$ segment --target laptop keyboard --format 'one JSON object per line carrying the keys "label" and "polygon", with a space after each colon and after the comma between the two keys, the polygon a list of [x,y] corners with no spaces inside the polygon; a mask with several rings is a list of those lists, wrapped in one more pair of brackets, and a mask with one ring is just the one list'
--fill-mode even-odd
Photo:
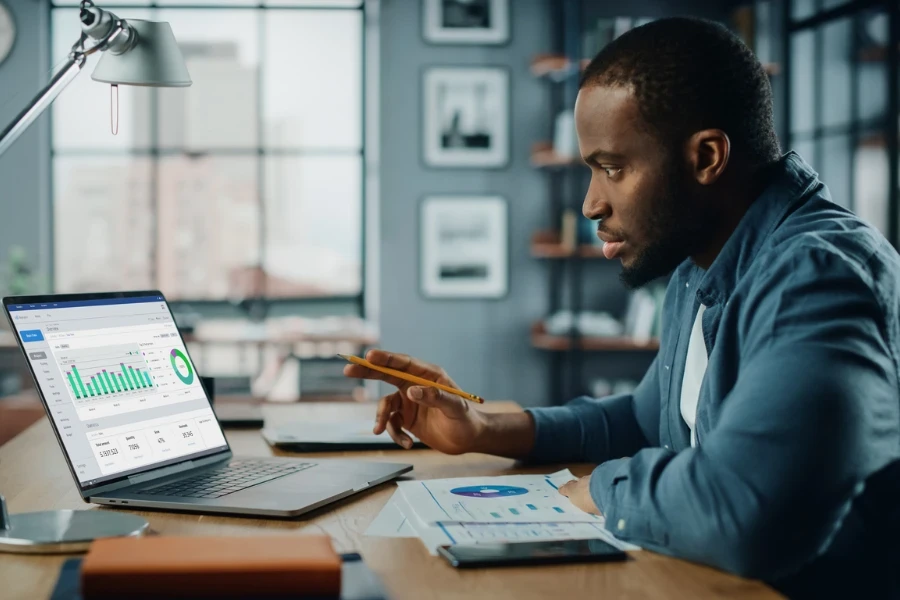
{"label": "laptop keyboard", "polygon": [[295,463],[281,464],[262,461],[242,460],[235,460],[225,467],[156,487],[137,489],[136,493],[154,496],[168,496],[198,498],[217,498],[317,466],[315,463]]}

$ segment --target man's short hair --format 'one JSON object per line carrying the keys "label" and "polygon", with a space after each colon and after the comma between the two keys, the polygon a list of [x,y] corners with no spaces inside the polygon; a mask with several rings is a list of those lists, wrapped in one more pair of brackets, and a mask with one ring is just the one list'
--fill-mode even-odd
{"label": "man's short hair", "polygon": [[655,21],[629,31],[607,45],[591,62],[582,76],[580,88],[594,85],[630,87],[636,96],[641,114],[652,131],[674,150],[694,132],[709,128],[721,128],[730,138],[733,157],[741,156],[752,165],[761,166],[776,160],[781,153],[774,127],[771,86],[764,68],[750,49],[735,35],[718,23],[696,18],[668,18]]}

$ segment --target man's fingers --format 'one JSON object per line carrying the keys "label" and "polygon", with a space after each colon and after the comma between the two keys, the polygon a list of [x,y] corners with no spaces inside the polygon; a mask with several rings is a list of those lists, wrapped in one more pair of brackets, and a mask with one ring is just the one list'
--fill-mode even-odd
{"label": "man's fingers", "polygon": [[373,364],[398,370],[429,379],[436,379],[442,376],[443,372],[439,368],[404,354],[393,353],[377,349],[372,349],[367,352],[365,358]]}
{"label": "man's fingers", "polygon": [[369,378],[369,374],[375,372],[360,365],[352,364],[348,364],[343,367],[343,374],[350,378]]}
{"label": "man's fingers", "polygon": [[387,431],[393,440],[404,448],[409,449],[412,447],[412,439],[402,430],[403,418],[401,413],[397,412],[392,415],[388,421],[387,426]]}
{"label": "man's fingers", "polygon": [[406,396],[412,401],[427,407],[434,408],[439,410],[449,417],[454,418],[461,418],[468,410],[467,401],[460,397],[430,386],[413,386],[406,390]]}
{"label": "man's fingers", "polygon": [[376,421],[373,430],[374,434],[379,435],[384,432],[388,421],[392,413],[400,409],[402,400],[398,391],[382,398],[379,402],[376,414]]}
{"label": "man's fingers", "polygon": [[383,381],[397,387],[408,385],[406,381],[396,377],[389,375],[355,364],[344,366],[343,372],[346,377],[357,379],[365,379]]}
{"label": "man's fingers", "polygon": [[571,481],[561,486],[558,491],[563,495],[567,497],[571,494],[572,488],[576,481]]}

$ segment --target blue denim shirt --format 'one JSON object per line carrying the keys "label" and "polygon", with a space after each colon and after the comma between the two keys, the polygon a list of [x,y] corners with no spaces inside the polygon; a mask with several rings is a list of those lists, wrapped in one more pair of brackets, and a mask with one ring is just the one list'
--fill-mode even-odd
{"label": "blue denim shirt", "polygon": [[[830,200],[829,192],[801,157],[791,152],[781,159],[767,189],[756,199],[708,271],[686,260],[673,274],[666,293],[660,351],[634,393],[598,399],[580,398],[565,406],[530,410],[536,424],[536,443],[531,460],[543,462],[602,462],[591,474],[590,492],[609,529],[618,537],[653,550],[784,585],[791,593],[809,591],[812,579],[821,584],[835,564],[874,565],[877,542],[897,534],[898,471],[884,468],[900,457],[900,394],[898,388],[898,326],[900,256],[877,230]],[[697,447],[691,448],[689,430],[680,413],[680,394],[690,332],[701,302],[707,307],[702,319],[708,361],[696,415]]]}

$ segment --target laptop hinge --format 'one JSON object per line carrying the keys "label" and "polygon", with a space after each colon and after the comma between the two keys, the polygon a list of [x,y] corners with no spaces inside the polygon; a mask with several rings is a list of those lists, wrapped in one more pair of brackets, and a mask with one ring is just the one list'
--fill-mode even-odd
{"label": "laptop hinge", "polygon": [[128,478],[129,484],[139,484],[151,480],[157,479],[192,469],[196,467],[194,461],[188,461],[176,464],[166,467],[154,470],[150,472],[133,475]]}
{"label": "laptop hinge", "polygon": [[102,486],[82,493],[82,498],[87,499],[136,484],[144,483],[171,475],[211,465],[228,460],[232,457],[231,451],[164,467],[148,472],[129,476],[127,480],[122,480],[115,483]]}
{"label": "laptop hinge", "polygon": [[144,483],[151,480],[155,480],[175,474],[190,470],[212,465],[232,459],[232,453],[228,451],[192,460],[156,469],[149,472],[133,475],[128,478],[129,485]]}

